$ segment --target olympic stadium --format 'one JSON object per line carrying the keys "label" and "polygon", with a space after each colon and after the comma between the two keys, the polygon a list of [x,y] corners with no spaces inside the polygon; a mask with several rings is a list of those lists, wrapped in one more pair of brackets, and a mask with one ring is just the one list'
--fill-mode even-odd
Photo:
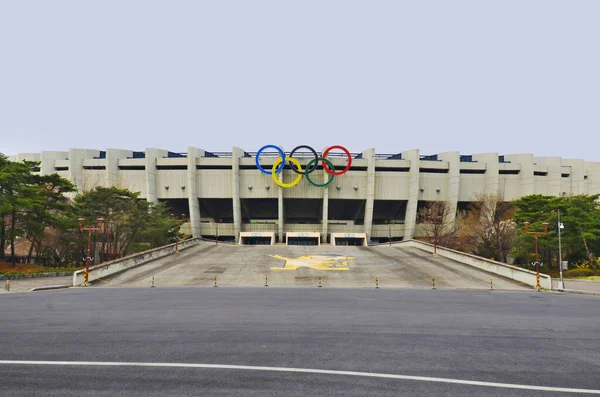
{"label": "olympic stadium", "polygon": [[562,195],[600,193],[600,163],[556,157],[536,157],[531,154],[502,155],[498,153],[464,154],[455,151],[423,156],[418,149],[392,154],[382,154],[371,148],[354,154],[341,146],[315,148],[305,145],[290,149],[267,144],[257,152],[248,152],[236,147],[230,152],[213,152],[189,146],[187,154],[152,148],[141,151],[114,149],[99,150],[75,149],[60,152],[22,153],[9,157],[12,161],[31,160],[40,161],[40,174],[57,173],[73,182],[81,191],[100,186],[116,186],[140,193],[140,197],[152,202],[165,201],[175,215],[189,219],[183,230],[189,235],[250,244],[286,243],[290,245],[315,245],[328,242],[335,245],[361,245],[391,240],[398,241],[419,237],[422,233],[417,217],[419,209],[429,201],[447,201],[458,209],[465,208],[480,194],[500,195],[507,202],[529,194]]}

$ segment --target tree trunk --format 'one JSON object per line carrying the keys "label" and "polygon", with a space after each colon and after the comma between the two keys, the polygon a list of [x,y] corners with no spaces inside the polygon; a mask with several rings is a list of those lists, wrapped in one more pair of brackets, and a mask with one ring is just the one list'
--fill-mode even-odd
{"label": "tree trunk", "polygon": [[5,260],[5,253],[6,233],[6,224],[5,220],[6,214],[4,213],[0,213],[0,260]]}
{"label": "tree trunk", "polygon": [[30,240],[30,247],[28,252],[27,261],[25,262],[30,263],[31,263],[31,259],[36,240],[35,237]]}
{"label": "tree trunk", "polygon": [[589,247],[588,247],[586,238],[582,236],[586,252],[587,255],[590,263],[590,265],[594,273],[594,277],[598,275],[598,271],[595,261],[594,255],[590,252]]}
{"label": "tree trunk", "polygon": [[13,208],[11,216],[11,231],[10,235],[11,251],[11,263],[13,267],[16,267],[16,261],[15,252],[14,241],[15,239],[14,232],[16,224],[16,212]]}

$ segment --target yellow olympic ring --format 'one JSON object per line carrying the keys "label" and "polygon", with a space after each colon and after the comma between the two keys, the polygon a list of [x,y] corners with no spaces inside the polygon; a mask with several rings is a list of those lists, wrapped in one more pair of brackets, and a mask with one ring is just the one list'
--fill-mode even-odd
{"label": "yellow olympic ring", "polygon": [[[289,188],[294,186],[298,184],[303,177],[302,173],[298,174],[296,178],[293,182],[287,183],[283,183],[278,180],[276,172],[278,166],[284,159],[280,158],[273,164],[272,171],[272,177],[276,184],[281,187],[285,188]],[[300,172],[302,172],[302,168],[300,163],[294,158],[290,157],[286,157],[285,160],[287,163],[288,161],[294,164]]]}

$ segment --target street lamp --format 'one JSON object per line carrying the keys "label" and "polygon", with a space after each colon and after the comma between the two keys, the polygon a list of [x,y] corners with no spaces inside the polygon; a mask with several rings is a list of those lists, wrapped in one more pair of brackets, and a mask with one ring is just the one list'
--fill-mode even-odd
{"label": "street lamp", "polygon": [[92,232],[97,231],[102,231],[104,223],[104,218],[100,217],[97,220],[98,226],[83,227],[83,224],[85,220],[84,218],[78,218],[79,226],[79,231],[88,231],[88,235],[87,256],[83,258],[86,265],[84,276],[84,287],[88,287],[89,273],[89,265],[93,258],[91,258],[91,242]]}
{"label": "street lamp", "polygon": [[548,232],[549,223],[545,222],[541,223],[545,230],[543,232],[539,231],[533,232],[535,231],[529,231],[528,228],[530,224],[529,222],[523,222],[525,234],[532,235],[534,236],[535,243],[535,247],[536,263],[535,261],[536,269],[536,287],[539,292],[541,290],[539,270],[540,263],[539,261],[538,240],[538,236],[547,234]]}
{"label": "street lamp", "polygon": [[558,290],[564,290],[563,274],[562,261],[562,252],[561,235],[561,231],[564,227],[564,226],[560,221],[560,209],[557,209],[558,218],[557,223],[558,233],[559,255],[559,264],[560,280],[558,286]]}

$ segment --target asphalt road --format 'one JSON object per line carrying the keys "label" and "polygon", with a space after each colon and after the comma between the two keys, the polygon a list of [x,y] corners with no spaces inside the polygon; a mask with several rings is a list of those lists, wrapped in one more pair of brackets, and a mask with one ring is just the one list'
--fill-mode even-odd
{"label": "asphalt road", "polygon": [[[529,292],[372,289],[309,289],[180,287],[176,288],[85,288],[0,296],[0,396],[300,396],[311,395],[338,396],[559,396],[587,394],[450,383],[455,380],[600,390],[600,297]],[[187,367],[183,364],[214,364],[242,366],[233,368]],[[402,375],[404,379],[367,376],[363,373]],[[360,374],[321,373],[317,370],[355,371]],[[6,360],[37,361],[32,364],[10,363]],[[38,361],[67,361],[59,366]],[[131,363],[155,363],[145,368]],[[287,373],[272,371],[292,367]],[[293,368],[316,370],[303,373]],[[177,364],[172,368],[159,363]]]}

